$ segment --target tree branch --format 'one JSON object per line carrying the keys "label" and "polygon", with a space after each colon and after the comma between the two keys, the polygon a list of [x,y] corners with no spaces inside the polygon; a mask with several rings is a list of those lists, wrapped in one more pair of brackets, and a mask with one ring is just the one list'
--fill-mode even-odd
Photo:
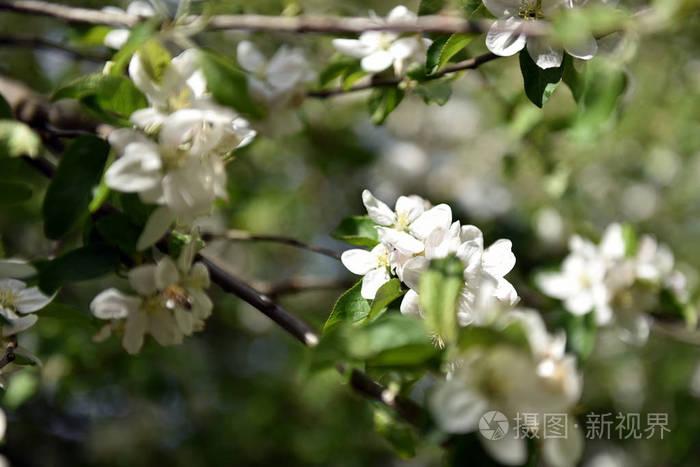
{"label": "tree branch", "polygon": [[273,298],[282,295],[291,294],[315,290],[331,290],[348,288],[354,284],[349,280],[327,280],[315,278],[303,277],[297,277],[275,283],[260,283],[254,286],[263,293]]}
{"label": "tree branch", "polygon": [[139,22],[139,18],[135,16],[124,13],[116,12],[106,12],[99,10],[75,7],[35,0],[0,0],[0,10],[7,10],[22,13],[26,13],[51,17],[69,22],[75,22],[93,24],[101,24],[122,27],[131,27]]}
{"label": "tree branch", "polygon": [[289,237],[277,235],[261,234],[253,234],[249,232],[240,230],[231,230],[221,235],[207,233],[202,236],[203,240],[208,241],[214,239],[224,239],[234,241],[267,242],[279,243],[298,248],[303,249],[317,253],[336,259],[340,260],[340,254],[330,249],[329,249],[308,244],[296,239]]}
{"label": "tree branch", "polygon": [[53,49],[63,52],[75,58],[99,63],[103,63],[110,58],[107,55],[85,50],[79,49],[60,43],[37,37],[18,35],[0,34],[0,45],[4,46],[8,46],[32,48]]}
{"label": "tree branch", "polygon": [[[349,88],[339,87],[335,88],[310,91],[307,94],[308,97],[318,98],[323,99],[349,93],[381,87],[398,86],[404,79],[400,77],[399,78],[383,79],[372,79],[368,82],[355,85]],[[436,79],[445,76],[446,74],[470,69],[475,69],[483,64],[501,57],[489,52],[470,59],[448,65],[438,71],[434,74],[428,77],[429,80]]]}

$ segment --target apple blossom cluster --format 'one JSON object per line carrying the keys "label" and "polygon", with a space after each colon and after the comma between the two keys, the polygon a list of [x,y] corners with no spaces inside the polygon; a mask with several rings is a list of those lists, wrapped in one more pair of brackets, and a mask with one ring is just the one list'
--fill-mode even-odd
{"label": "apple blossom cluster", "polygon": [[463,326],[484,321],[479,304],[491,297],[506,306],[512,306],[518,302],[518,296],[514,288],[504,277],[516,265],[510,241],[502,238],[485,249],[482,232],[473,225],[461,226],[459,221],[452,221],[452,209],[445,203],[432,207],[429,202],[416,195],[399,197],[393,210],[372,195],[370,191],[364,190],[361,196],[370,218],[376,225],[379,242],[371,251],[352,249],[342,253],[341,262],[354,274],[363,275],[361,294],[365,299],[373,299],[378,289],[393,277],[397,277],[410,288],[401,302],[401,312],[407,315],[422,316],[418,291],[421,274],[427,270],[432,259],[444,258],[453,253],[462,261],[464,284],[458,300],[458,322]]}
{"label": "apple blossom cluster", "polygon": [[682,272],[674,268],[674,255],[667,246],[659,243],[651,236],[643,235],[637,240],[625,239],[625,227],[616,223],[607,227],[598,245],[577,235],[572,236],[569,243],[570,253],[563,261],[561,271],[540,273],[536,278],[538,287],[547,295],[562,300],[567,311],[576,315],[594,313],[596,323],[601,326],[615,323],[633,332],[633,336],[644,342],[648,333],[648,325],[645,313],[651,311],[659,305],[659,292],[666,289],[678,303],[684,304],[688,302],[689,296],[686,277]]}
{"label": "apple blossom cluster", "polygon": [[[576,357],[565,352],[566,336],[564,332],[553,335],[548,332],[539,313],[533,310],[515,309],[501,314],[489,327],[500,332],[515,328],[525,336],[525,342],[515,345],[505,338],[491,344],[470,347],[453,361],[446,380],[439,382],[429,398],[429,406],[437,424],[445,432],[458,434],[475,432],[479,427],[480,418],[489,411],[497,411],[505,415],[511,422],[517,421],[518,425],[507,431],[501,439],[489,439],[479,436],[485,450],[500,463],[508,465],[523,465],[528,457],[527,444],[528,434],[542,433],[544,414],[565,414],[567,436],[562,438],[550,438],[538,436],[545,465],[560,467],[575,465],[583,450],[583,435],[571,415],[573,407],[579,402],[582,388],[582,378],[577,368]],[[527,419],[522,414],[530,414]]]}
{"label": "apple blossom cluster", "polygon": [[249,143],[256,133],[245,119],[241,118],[230,108],[217,105],[207,92],[205,78],[198,66],[198,50],[190,49],[173,58],[159,79],[145,66],[139,53],[134,54],[129,65],[129,74],[134,83],[147,97],[149,107],[132,112],[130,119],[139,129],[124,128],[113,131],[109,137],[109,142],[120,157],[108,168],[104,177],[106,185],[116,191],[138,194],[142,201],[159,206],[150,217],[138,243],[139,250],[149,246],[159,240],[175,220],[189,225],[195,218],[208,212],[216,198],[227,198],[224,159],[230,152]]}
{"label": "apple blossom cluster", "polygon": [[564,50],[572,56],[579,59],[588,60],[594,57],[598,49],[597,40],[588,32],[580,42],[563,48],[552,44],[545,38],[535,35],[527,36],[524,26],[534,22],[546,24],[546,19],[561,9],[576,7],[573,1],[549,0],[484,0],[482,4],[497,18],[486,35],[486,47],[495,54],[502,56],[512,56],[525,48],[532,59],[542,69],[559,67],[562,63]]}
{"label": "apple blossom cluster", "polygon": [[183,249],[177,261],[173,261],[169,256],[162,257],[156,264],[146,264],[135,267],[128,274],[129,283],[136,295],[127,295],[114,288],[106,289],[95,297],[90,304],[91,311],[97,318],[110,321],[103,326],[94,339],[98,342],[108,338],[113,332],[122,335],[122,344],[128,353],[135,354],[140,351],[146,334],[150,334],[158,343],[164,346],[180,344],[184,337],[203,329],[205,321],[210,315],[214,306],[205,291],[210,285],[209,273],[203,263],[199,262],[192,264],[195,253],[196,240],[192,239]]}
{"label": "apple blossom cluster", "polygon": [[[393,66],[394,73],[399,76],[404,72],[407,62],[412,61],[421,62],[425,60],[425,54],[432,41],[419,35],[413,34],[403,36],[397,33],[388,31],[366,31],[361,34],[358,39],[333,39],[332,43],[337,50],[349,56],[361,59],[361,68],[368,73],[378,73],[388,69]],[[400,5],[390,11],[386,19],[378,17],[372,10],[370,15],[378,25],[400,22],[409,22],[416,19],[416,15],[404,6]]]}

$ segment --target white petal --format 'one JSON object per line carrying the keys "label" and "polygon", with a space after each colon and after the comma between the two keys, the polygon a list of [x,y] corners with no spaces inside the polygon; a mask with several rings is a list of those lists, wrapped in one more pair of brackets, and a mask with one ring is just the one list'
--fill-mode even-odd
{"label": "white petal", "polygon": [[582,292],[578,294],[565,299],[565,307],[572,313],[576,315],[583,315],[591,312],[595,304],[593,297],[590,293]]}
{"label": "white petal", "polygon": [[497,286],[493,293],[496,298],[503,303],[509,306],[513,306],[519,301],[519,297],[514,287],[506,279],[498,278]]}
{"label": "white petal", "polygon": [[495,16],[498,18],[503,17],[513,16],[517,14],[521,3],[520,0],[484,0],[483,3],[486,8]]}
{"label": "white petal", "polygon": [[512,241],[505,239],[499,239],[486,249],[484,251],[482,257],[483,269],[495,277],[500,278],[504,276],[511,271],[515,264],[516,259],[511,250],[512,246]]}
{"label": "white petal", "polygon": [[243,41],[238,44],[236,57],[241,67],[252,73],[259,73],[264,69],[266,61],[265,57],[263,55],[251,41]]}
{"label": "white petal", "polygon": [[475,241],[480,244],[483,249],[483,235],[480,229],[473,225],[466,225],[461,227],[460,236],[461,242]]}
{"label": "white petal", "polygon": [[110,288],[103,291],[93,298],[90,304],[90,310],[95,317],[106,320],[126,318],[129,314],[138,310],[141,305],[141,300],[137,297],[125,295],[115,288]]}
{"label": "white petal", "polygon": [[350,39],[333,39],[332,43],[335,48],[345,54],[357,58],[362,58],[368,55],[374,51],[374,48],[358,40]]}
{"label": "white petal", "polygon": [[379,267],[381,268],[374,269],[368,272],[364,277],[362,281],[361,293],[362,297],[370,300],[374,298],[378,289],[391,279],[388,269],[384,267]]}
{"label": "white petal", "polygon": [[157,288],[155,279],[156,267],[154,264],[142,264],[144,265],[137,266],[131,269],[128,274],[129,283],[134,290],[141,295],[147,296],[157,293]]}
{"label": "white petal", "polygon": [[362,200],[370,218],[377,224],[385,226],[392,226],[396,221],[396,217],[393,211],[383,202],[375,198],[369,190],[364,190],[362,193]]}
{"label": "white petal", "polygon": [[411,223],[425,211],[425,204],[422,198],[415,196],[401,196],[396,200],[395,210],[397,214],[403,214],[405,217],[407,222]]}
{"label": "white petal", "polygon": [[38,316],[34,314],[29,314],[15,319],[9,319],[9,323],[2,326],[2,336],[6,337],[17,334],[33,326],[38,320]]}
{"label": "white petal", "polygon": [[126,12],[131,15],[144,17],[148,17],[153,16],[155,12],[152,7],[148,2],[139,0],[135,0],[128,5]]}
{"label": "white petal", "polygon": [[361,65],[362,69],[369,73],[377,73],[385,70],[391,66],[394,61],[392,54],[387,51],[379,50],[368,55],[361,60]]}
{"label": "white petal", "polygon": [[510,56],[515,54],[525,47],[527,40],[526,35],[522,32],[521,21],[512,17],[504,19],[502,18],[494,22],[487,34],[486,41],[486,45],[489,50],[495,54],[501,56]]}
{"label": "white petal", "polygon": [[166,206],[161,206],[154,211],[150,216],[137,242],[137,249],[142,250],[158,242],[166,233],[175,219],[174,213]]}
{"label": "white petal", "polygon": [[166,256],[157,263],[155,275],[155,282],[158,290],[164,290],[170,286],[178,283],[180,278],[180,274],[174,261],[168,256]]}
{"label": "white petal", "polygon": [[401,279],[406,285],[412,289],[417,290],[419,289],[420,282],[420,278],[424,272],[428,269],[430,262],[425,256],[418,256],[407,260],[402,269]]}
{"label": "white petal", "polygon": [[537,37],[531,37],[527,39],[527,52],[538,67],[542,69],[555,68],[561,65],[563,58],[563,50],[557,47],[553,47],[548,41],[547,38]]}
{"label": "white petal", "polygon": [[438,386],[429,399],[429,404],[435,420],[440,428],[449,433],[468,433],[476,430],[480,418],[489,408],[488,402],[476,391],[458,377],[452,379]]}
{"label": "white petal", "polygon": [[52,296],[48,296],[40,292],[39,288],[36,286],[24,289],[19,292],[17,300],[15,302],[15,306],[18,312],[26,314],[35,312],[43,308],[51,302],[55,296],[55,292]]}
{"label": "white petal", "polygon": [[160,169],[160,158],[154,146],[136,143],[128,145],[125,154],[114,162],[107,170],[104,176],[105,183],[111,188],[117,191],[126,192],[138,192],[151,189],[159,183],[162,176]]}
{"label": "white petal", "polygon": [[391,55],[397,60],[404,60],[409,58],[415,54],[419,50],[420,42],[414,37],[405,37],[395,40],[391,45],[388,50]]}
{"label": "white petal", "polygon": [[129,354],[135,354],[139,352],[143,344],[144,336],[148,323],[148,318],[145,311],[139,309],[127,315],[122,342],[123,346]]}
{"label": "white petal", "polygon": [[449,229],[449,228],[452,223],[452,212],[450,207],[446,204],[440,204],[426,211],[418,217],[415,221],[410,224],[409,229],[411,234],[420,239],[426,239],[431,232],[437,228]]}
{"label": "white petal", "polygon": [[205,265],[201,262],[197,262],[191,267],[188,279],[190,284],[196,287],[202,289],[207,289],[210,285],[210,277],[209,272]]}
{"label": "white petal", "polygon": [[489,455],[502,464],[515,466],[524,464],[527,459],[527,448],[525,439],[522,437],[516,438],[510,429],[503,438],[496,440],[486,440],[483,436],[479,436],[482,445]]}
{"label": "white petal", "polygon": [[137,126],[148,132],[153,131],[162,125],[166,117],[164,113],[154,107],[149,107],[141,109],[135,111],[130,115],[129,120]]}
{"label": "white petal", "polygon": [[381,242],[393,249],[397,249],[406,254],[420,254],[424,249],[424,244],[419,240],[408,233],[389,228],[381,227],[377,227],[378,237]]}
{"label": "white petal", "polygon": [[624,258],[626,248],[621,224],[614,223],[608,226],[605,231],[601,240],[599,248],[601,253],[605,258],[614,260]]}
{"label": "white petal", "polygon": [[195,318],[192,311],[184,309],[178,308],[174,310],[174,314],[175,320],[180,330],[184,335],[188,336],[192,334],[194,330]]}
{"label": "white petal", "polygon": [[123,154],[126,148],[129,144],[136,143],[153,144],[150,139],[140,132],[126,128],[121,128],[113,131],[109,134],[108,141],[111,146],[117,154]]}
{"label": "white petal", "polygon": [[482,266],[482,262],[483,248],[481,244],[481,239],[480,239],[463,242],[457,249],[456,255],[462,262],[465,267],[464,274],[466,281],[473,275],[481,272]]}
{"label": "white petal", "polygon": [[542,444],[542,452],[543,458],[546,464],[553,467],[572,467],[578,464],[578,462],[583,452],[584,444],[584,440],[583,435],[579,427],[572,421],[568,420],[572,416],[568,416],[567,421],[566,436],[562,438],[546,437]]}
{"label": "white petal", "polygon": [[160,345],[165,346],[178,344],[182,342],[183,334],[178,325],[173,313],[168,310],[161,309],[150,313],[148,323],[148,331]]}
{"label": "white petal", "polygon": [[360,275],[364,275],[378,266],[377,259],[373,254],[368,251],[360,249],[351,249],[342,253],[341,260],[344,266],[354,274]]}
{"label": "white petal", "polygon": [[111,48],[115,49],[119,49],[127,42],[130,32],[128,29],[113,29],[106,34],[103,40],[104,45]]}
{"label": "white petal", "polygon": [[565,299],[570,296],[578,290],[578,287],[574,287],[574,278],[556,272],[539,273],[535,279],[536,285],[542,292],[551,297],[561,299]]}
{"label": "white petal", "polygon": [[132,57],[129,64],[129,74],[136,87],[144,93],[151,104],[160,107],[167,107],[167,97],[158,85],[149,75],[144,67],[139,54],[137,51]]}
{"label": "white petal", "polygon": [[0,259],[0,278],[15,278],[20,279],[29,277],[37,274],[36,268],[26,261],[19,259]]}
{"label": "white petal", "polygon": [[581,59],[586,60],[592,59],[596,54],[598,50],[598,45],[596,39],[590,34],[582,43],[571,46],[565,47],[565,49],[568,53],[574,57]]}
{"label": "white petal", "polygon": [[404,296],[400,305],[400,312],[405,315],[421,318],[423,317],[419,304],[419,295],[413,290],[408,290]]}
{"label": "white petal", "polygon": [[267,77],[268,81],[274,88],[284,91],[292,89],[297,85],[304,82],[305,76],[307,71],[310,67],[303,55],[301,49],[292,49],[285,46],[281,46],[269,62],[267,69]]}
{"label": "white petal", "polygon": [[391,23],[398,21],[410,21],[416,19],[416,15],[403,5],[398,5],[392,9],[389,13],[387,17],[387,22]]}

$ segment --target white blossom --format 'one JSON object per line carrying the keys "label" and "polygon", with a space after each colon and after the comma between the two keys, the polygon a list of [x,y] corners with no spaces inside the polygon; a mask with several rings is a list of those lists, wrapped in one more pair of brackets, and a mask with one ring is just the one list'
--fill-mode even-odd
{"label": "white blossom", "polygon": [[109,336],[114,329],[123,332],[122,343],[127,352],[134,354],[139,352],[143,344],[144,336],[149,333],[159,344],[166,346],[182,343],[183,337],[203,329],[205,321],[211,313],[213,305],[204,289],[208,288],[210,283],[208,271],[203,263],[192,264],[194,253],[194,241],[189,242],[177,262],[166,256],[157,263],[138,266],[129,272],[129,283],[138,295],[128,295],[111,288],[103,291],[92,300],[90,308],[94,316],[101,319],[110,320],[96,336],[96,340],[101,340]]}
{"label": "white blossom", "polygon": [[353,273],[359,275],[363,275],[361,293],[362,297],[369,299],[374,299],[376,293],[379,288],[391,279],[391,267],[389,259],[389,252],[385,246],[380,243],[374,247],[370,252],[362,249],[353,249],[345,251],[341,256],[341,260],[344,266]]}
{"label": "white blossom", "polygon": [[300,48],[280,47],[268,62],[264,56],[251,41],[241,41],[237,47],[237,59],[242,68],[249,72],[248,84],[252,93],[255,97],[268,105],[276,107],[281,107],[290,103],[294,105],[300,102],[306,91],[306,85],[316,79],[317,75],[306,59],[303,52]]}
{"label": "white blossom", "polygon": [[[148,2],[140,0],[135,0],[129,4],[126,11],[116,7],[110,6],[102,8],[102,11],[109,13],[116,13],[127,14],[144,18],[155,16],[155,12]],[[120,29],[114,29],[107,33],[103,41],[105,46],[115,49],[119,49],[125,44],[129,37],[130,31],[129,29],[118,28]]]}
{"label": "white blossom", "polygon": [[585,60],[589,60],[595,56],[598,46],[596,41],[592,34],[588,33],[582,41],[574,46],[569,45],[563,49],[555,45],[550,44],[547,38],[539,36],[527,36],[523,27],[529,23],[540,22],[544,23],[556,10],[563,8],[574,8],[574,4],[569,0],[484,0],[484,4],[491,13],[498,18],[491,27],[486,36],[486,47],[495,54],[502,56],[511,56],[525,48],[537,66],[543,69],[558,67],[562,64],[564,50],[574,57]]}
{"label": "white blossom", "polygon": [[[333,44],[336,49],[345,54],[361,59],[361,65],[363,70],[369,73],[378,73],[387,69],[393,65],[394,71],[397,75],[402,74],[405,68],[406,62],[410,60],[419,62],[424,60],[425,53],[432,41],[414,34],[406,36],[402,36],[398,33],[387,31],[366,31],[361,34],[358,39],[334,39]],[[404,6],[396,6],[389,14],[386,19],[379,18],[371,11],[372,18],[379,24],[389,24],[416,20],[416,15]]]}
{"label": "white blossom", "polygon": [[34,313],[42,309],[52,301],[55,295],[48,296],[41,292],[37,286],[28,287],[26,283],[15,277],[25,278],[36,274],[36,270],[27,262],[17,259],[2,259],[0,263],[0,314],[6,323],[2,325],[1,331],[2,337],[14,335],[27,329],[35,324],[38,318]]}

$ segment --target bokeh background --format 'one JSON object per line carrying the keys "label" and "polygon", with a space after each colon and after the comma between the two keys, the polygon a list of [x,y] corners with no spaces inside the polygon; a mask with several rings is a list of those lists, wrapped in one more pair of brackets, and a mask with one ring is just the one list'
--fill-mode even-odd
{"label": "bokeh background", "polygon": [[[456,218],[483,228],[488,243],[503,236],[512,239],[518,263],[509,280],[532,304],[547,303],[532,286],[532,275],[538,268],[555,265],[565,256],[567,238],[576,231],[595,240],[610,221],[625,221],[669,244],[692,285],[697,283],[700,250],[700,16],[695,12],[670,23],[666,31],[607,44],[600,63],[623,64],[628,84],[617,106],[602,118],[582,117],[567,87],[562,84],[541,111],[525,98],[517,58],[498,59],[463,75],[453,83],[453,94],[446,106],[426,105],[419,96],[408,96],[380,128],[369,121],[364,92],[321,101],[309,99],[299,108],[260,125],[261,135],[229,164],[229,198],[203,226],[214,232],[232,229],[287,235],[340,251],[348,247],[327,236],[344,216],[363,213],[360,193],[364,187],[391,204],[398,195],[414,193],[452,206]],[[88,301],[116,278],[103,278],[64,288],[56,300],[76,306],[77,313],[43,316],[22,343],[42,358],[44,367],[17,373],[0,400],[10,422],[2,451],[16,466],[269,465],[439,465],[446,462],[439,447],[420,444],[415,458],[402,461],[373,429],[372,405],[353,394],[335,371],[310,372],[310,353],[250,306],[212,287],[215,310],[205,330],[176,347],[162,348],[150,339],[139,356],[128,356],[115,338],[96,345],[91,339],[100,324],[89,318]],[[599,332],[595,353],[584,366],[585,387],[580,413],[667,412],[671,431],[662,439],[587,442],[583,465],[598,467],[618,465],[700,465],[700,337],[655,326],[647,345],[635,347]],[[353,278],[333,259],[281,245],[216,240],[208,246],[236,273],[262,288],[292,279],[337,283],[339,287],[278,296],[285,307],[320,329],[336,297]],[[80,242],[80,233],[61,245],[43,239],[40,207],[46,182],[19,161],[2,159],[0,172],[24,172],[38,190],[30,203],[0,207],[0,229],[4,254],[40,260]],[[78,75],[100,69],[100,63],[77,60],[58,51],[1,46],[0,73],[18,79],[45,94]],[[234,58],[236,42],[249,38],[269,55],[283,42],[301,46],[319,71],[333,54],[329,36],[219,32],[199,35],[198,42]],[[396,4],[388,1],[226,1],[213,5],[219,12],[366,14],[371,7],[383,16]],[[59,41],[77,41],[78,32],[54,20],[0,12],[0,28],[4,34],[28,33]],[[463,53],[465,57],[485,52],[482,38],[475,39]],[[106,2],[70,2],[75,5],[101,8]],[[416,0],[404,3],[415,12]],[[644,6],[635,0],[628,7]]]}

